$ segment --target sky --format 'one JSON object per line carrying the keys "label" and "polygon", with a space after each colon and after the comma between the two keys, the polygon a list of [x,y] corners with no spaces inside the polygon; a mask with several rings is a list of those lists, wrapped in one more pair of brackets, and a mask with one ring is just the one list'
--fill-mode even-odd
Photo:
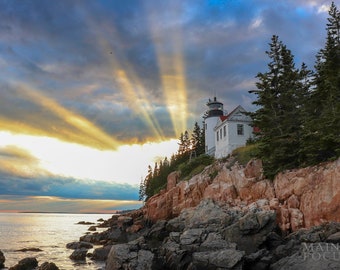
{"label": "sky", "polygon": [[207,100],[215,96],[224,103],[224,109],[231,112],[238,104],[250,111],[254,110],[252,103],[255,97],[247,92],[255,88],[257,72],[266,72],[269,60],[266,54],[272,35],[277,35],[292,53],[298,68],[304,61],[311,70],[315,62],[315,55],[325,44],[326,26],[330,1],[312,0],[175,0],[168,1],[150,0],[71,0],[46,1],[42,0],[0,0],[0,211],[28,211],[95,212],[110,213],[116,210],[139,208],[142,203],[138,201],[139,184],[147,172],[147,166],[176,152],[178,148],[177,141],[181,133],[192,128],[195,122],[201,124]]}

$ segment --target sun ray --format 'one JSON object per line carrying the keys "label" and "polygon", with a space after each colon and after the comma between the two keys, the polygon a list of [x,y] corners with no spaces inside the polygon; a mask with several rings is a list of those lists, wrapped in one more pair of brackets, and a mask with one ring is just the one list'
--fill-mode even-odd
{"label": "sun ray", "polygon": [[[150,11],[149,24],[151,34],[156,51],[158,63],[160,70],[163,90],[168,110],[170,114],[175,134],[179,138],[180,133],[185,131],[187,128],[187,119],[188,115],[187,102],[187,91],[185,71],[185,67],[183,57],[182,39],[179,30],[175,30],[173,26],[169,24],[167,31],[158,27],[159,24],[155,21],[155,18]],[[170,12],[177,12],[177,8],[174,5],[169,7]]]}
{"label": "sun ray", "polygon": [[[165,137],[162,129],[154,113],[154,107],[151,101],[153,97],[148,97],[147,91],[141,82],[141,80],[136,74],[136,73],[130,65],[124,54],[119,54],[119,58],[124,60],[118,60],[118,52],[116,52],[109,43],[108,36],[112,35],[111,38],[118,42],[121,40],[116,30],[115,30],[111,24],[109,29],[104,25],[103,29],[107,30],[96,34],[97,34],[96,39],[104,54],[108,54],[109,69],[110,67],[112,77],[111,78],[113,82],[118,84],[124,98],[127,102],[134,113],[139,116],[142,120],[153,132],[156,141],[162,141]],[[94,27],[98,25],[88,20],[88,27]]]}
{"label": "sun ray", "polygon": [[11,124],[10,121],[6,121],[6,119],[0,119],[2,124],[6,124],[2,128],[6,127],[10,131],[19,132],[18,127],[20,127],[20,133],[25,133],[37,135],[46,135],[66,141],[82,144],[101,149],[115,149],[121,144],[113,138],[94,124],[84,117],[72,111],[65,108],[51,98],[43,94],[40,90],[21,84],[15,88],[19,92],[20,96],[41,107],[46,111],[51,113],[63,122],[67,124],[66,127],[58,127],[54,134],[43,134],[43,131],[36,133],[38,128],[30,127],[29,125],[23,124],[18,126],[18,123]]}

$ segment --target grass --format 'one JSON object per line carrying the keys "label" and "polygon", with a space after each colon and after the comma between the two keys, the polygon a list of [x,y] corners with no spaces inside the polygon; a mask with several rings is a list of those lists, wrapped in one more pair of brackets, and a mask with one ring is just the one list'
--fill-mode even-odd
{"label": "grass", "polygon": [[234,156],[238,162],[244,166],[253,158],[256,157],[258,144],[250,144],[236,149],[232,152],[232,156]]}
{"label": "grass", "polygon": [[200,173],[204,170],[205,167],[213,163],[214,159],[213,157],[206,155],[201,155],[196,158],[188,162],[182,163],[178,168],[181,173],[181,179],[184,180],[189,180],[191,177]]}

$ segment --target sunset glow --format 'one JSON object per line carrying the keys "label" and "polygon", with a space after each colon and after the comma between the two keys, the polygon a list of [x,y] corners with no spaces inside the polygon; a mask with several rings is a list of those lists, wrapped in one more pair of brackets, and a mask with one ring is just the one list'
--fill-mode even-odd
{"label": "sunset glow", "polygon": [[248,111],[253,111],[253,97],[247,92],[255,87],[257,73],[266,69],[266,51],[270,36],[276,34],[287,44],[299,61],[304,61],[309,67],[313,67],[316,54],[324,40],[324,28],[330,1],[259,1],[255,3],[247,1],[155,1],[151,0],[130,2],[124,1],[32,1],[28,3],[17,0],[0,1],[1,28],[0,58],[0,211],[45,211],[108,212],[142,205],[138,200],[139,183],[145,178],[149,165],[153,167],[157,161],[176,153],[180,134],[191,130],[196,122],[201,126],[206,106],[206,100],[215,96],[224,103],[226,111],[240,105]]}

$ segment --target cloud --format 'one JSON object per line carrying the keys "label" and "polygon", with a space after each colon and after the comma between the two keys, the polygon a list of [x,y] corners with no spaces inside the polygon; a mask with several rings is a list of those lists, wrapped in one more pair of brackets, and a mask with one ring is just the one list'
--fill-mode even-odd
{"label": "cloud", "polygon": [[41,177],[34,177],[15,176],[7,172],[1,171],[0,174],[0,181],[1,189],[0,194],[39,196],[59,196],[64,198],[77,199],[91,199],[114,200],[138,200],[138,193],[139,187],[133,185],[121,183],[103,181],[85,180],[55,176]]}
{"label": "cloud", "polygon": [[[262,0],[254,2],[244,1],[173,1],[166,3],[150,0],[146,1],[136,1],[132,4],[119,1],[102,2],[84,1],[60,1],[53,3],[42,1],[27,1],[23,3],[16,1],[1,3],[0,13],[2,20],[0,31],[2,38],[0,45],[0,64],[7,67],[1,76],[2,81],[14,80],[21,81],[32,88],[40,89],[62,107],[87,119],[109,135],[123,142],[157,140],[174,137],[187,128],[187,123],[197,121],[205,109],[203,103],[198,107],[197,102],[216,94],[231,106],[235,106],[242,102],[241,95],[247,95],[248,87],[242,87],[242,81],[254,78],[256,74],[266,68],[265,50],[272,34],[277,34],[292,50],[298,61],[313,66],[315,54],[323,44],[325,20],[325,7],[329,4],[327,0],[319,4],[314,1],[276,1]],[[12,90],[5,90],[6,101],[17,103],[17,114],[7,108],[0,111],[1,117],[24,118],[26,124],[35,130],[40,123],[55,121],[59,128],[65,125],[36,104],[15,100]],[[39,131],[48,129],[43,125]],[[70,132],[66,135],[59,135],[70,138]],[[240,95],[231,95],[236,91]]]}
{"label": "cloud", "polygon": [[119,210],[136,209],[141,207],[142,202],[137,201],[97,200],[75,199],[70,199],[61,197],[49,196],[42,196],[0,195],[0,212],[20,212],[24,211],[35,212],[58,212],[81,213],[106,213],[110,214],[114,213]]}
{"label": "cloud", "polygon": [[[257,73],[266,71],[268,59],[266,53],[272,34],[278,35],[293,53],[297,67],[304,61],[312,69],[317,51],[325,44],[327,9],[332,1],[298,0],[260,0],[256,1],[234,0],[185,0],[161,1],[153,0],[119,1],[61,0],[57,1],[25,0],[0,1],[0,69],[0,135],[6,131],[8,143],[0,144],[0,180],[4,188],[0,191],[4,194],[58,196],[68,198],[114,198],[134,200],[138,190],[136,186],[119,183],[137,183],[135,175],[149,158],[145,154],[150,150],[118,152],[127,145],[166,141],[193,127],[195,121],[201,123],[207,99],[216,95],[224,104],[226,110],[230,111],[240,104],[248,110],[254,109],[252,102],[255,97],[247,92],[255,87]],[[12,143],[20,134],[33,135],[40,142],[34,149],[25,144],[27,151],[22,151],[20,144]],[[63,141],[78,147],[56,147],[55,141]],[[106,159],[96,159],[100,153]],[[92,180],[85,181],[84,173]],[[122,158],[115,156],[119,152]]]}
{"label": "cloud", "polygon": [[39,160],[32,155],[27,151],[21,148],[17,147],[13,145],[10,145],[5,147],[0,147],[0,173],[3,173],[7,175],[14,175],[20,177],[26,177],[31,178],[29,177],[44,176],[49,175],[48,171],[44,170],[39,164]]}
{"label": "cloud", "polygon": [[71,177],[64,177],[60,175],[55,175],[43,168],[41,162],[28,151],[13,145],[0,147],[0,185],[1,187],[0,194],[40,196],[59,196],[64,198],[77,199],[134,200],[138,200],[138,194],[139,186],[125,183],[120,183],[113,181],[105,181],[85,179],[79,179]]}

